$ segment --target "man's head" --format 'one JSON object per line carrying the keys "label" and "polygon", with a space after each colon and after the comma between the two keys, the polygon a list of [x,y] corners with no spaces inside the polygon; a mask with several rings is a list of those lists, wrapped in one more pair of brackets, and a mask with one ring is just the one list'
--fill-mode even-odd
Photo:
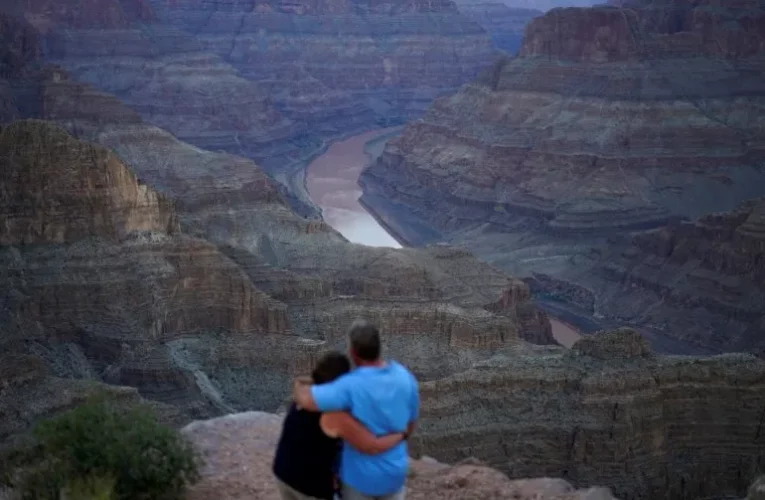
{"label": "man's head", "polygon": [[361,366],[379,362],[381,355],[381,344],[379,332],[376,326],[365,320],[356,320],[350,327],[349,334],[350,354],[355,364]]}
{"label": "man's head", "polygon": [[350,361],[346,355],[336,351],[330,351],[323,355],[319,360],[315,366],[312,373],[312,379],[315,384],[321,384],[330,382],[349,372],[351,369]]}

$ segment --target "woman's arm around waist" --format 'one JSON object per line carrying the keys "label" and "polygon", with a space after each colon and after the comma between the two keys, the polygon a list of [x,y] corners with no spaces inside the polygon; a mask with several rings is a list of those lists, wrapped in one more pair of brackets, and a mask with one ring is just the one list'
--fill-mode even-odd
{"label": "woman's arm around waist", "polygon": [[321,427],[325,434],[331,437],[341,438],[362,453],[373,455],[382,453],[391,449],[403,441],[405,436],[403,432],[389,434],[384,436],[378,437],[373,434],[362,424],[347,412],[329,412],[322,414],[320,422]]}

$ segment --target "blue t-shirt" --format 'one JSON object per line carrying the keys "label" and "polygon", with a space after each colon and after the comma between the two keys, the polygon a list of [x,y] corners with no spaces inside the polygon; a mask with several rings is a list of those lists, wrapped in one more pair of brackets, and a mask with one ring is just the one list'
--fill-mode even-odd
{"label": "blue t-shirt", "polygon": [[[392,433],[405,431],[409,423],[419,418],[419,394],[416,378],[403,366],[396,362],[388,362],[384,367],[366,366],[358,368],[331,383],[312,386],[312,395],[320,412],[339,411],[348,411],[377,437]],[[344,442],[341,463],[341,480],[360,492],[369,495],[388,495],[399,491],[405,485],[409,464],[408,446],[405,441],[386,452],[376,455],[365,455]]]}

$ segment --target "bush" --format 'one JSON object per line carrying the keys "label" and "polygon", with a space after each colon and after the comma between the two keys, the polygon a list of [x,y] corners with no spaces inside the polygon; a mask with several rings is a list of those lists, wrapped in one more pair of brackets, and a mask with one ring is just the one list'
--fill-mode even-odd
{"label": "bush", "polygon": [[187,486],[198,479],[198,458],[192,446],[176,431],[159,423],[149,409],[142,407],[121,411],[104,401],[87,403],[58,417],[40,424],[35,430],[36,443],[17,464],[13,482],[25,500],[58,500],[63,497],[72,500],[173,500],[180,499]]}

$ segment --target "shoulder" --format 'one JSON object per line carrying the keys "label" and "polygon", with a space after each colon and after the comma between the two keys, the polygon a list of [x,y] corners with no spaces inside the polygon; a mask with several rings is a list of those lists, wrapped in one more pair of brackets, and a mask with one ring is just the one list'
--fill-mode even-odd
{"label": "shoulder", "polygon": [[390,362],[399,377],[415,384],[417,384],[417,380],[414,374],[406,367],[400,363],[396,361],[392,361]]}

